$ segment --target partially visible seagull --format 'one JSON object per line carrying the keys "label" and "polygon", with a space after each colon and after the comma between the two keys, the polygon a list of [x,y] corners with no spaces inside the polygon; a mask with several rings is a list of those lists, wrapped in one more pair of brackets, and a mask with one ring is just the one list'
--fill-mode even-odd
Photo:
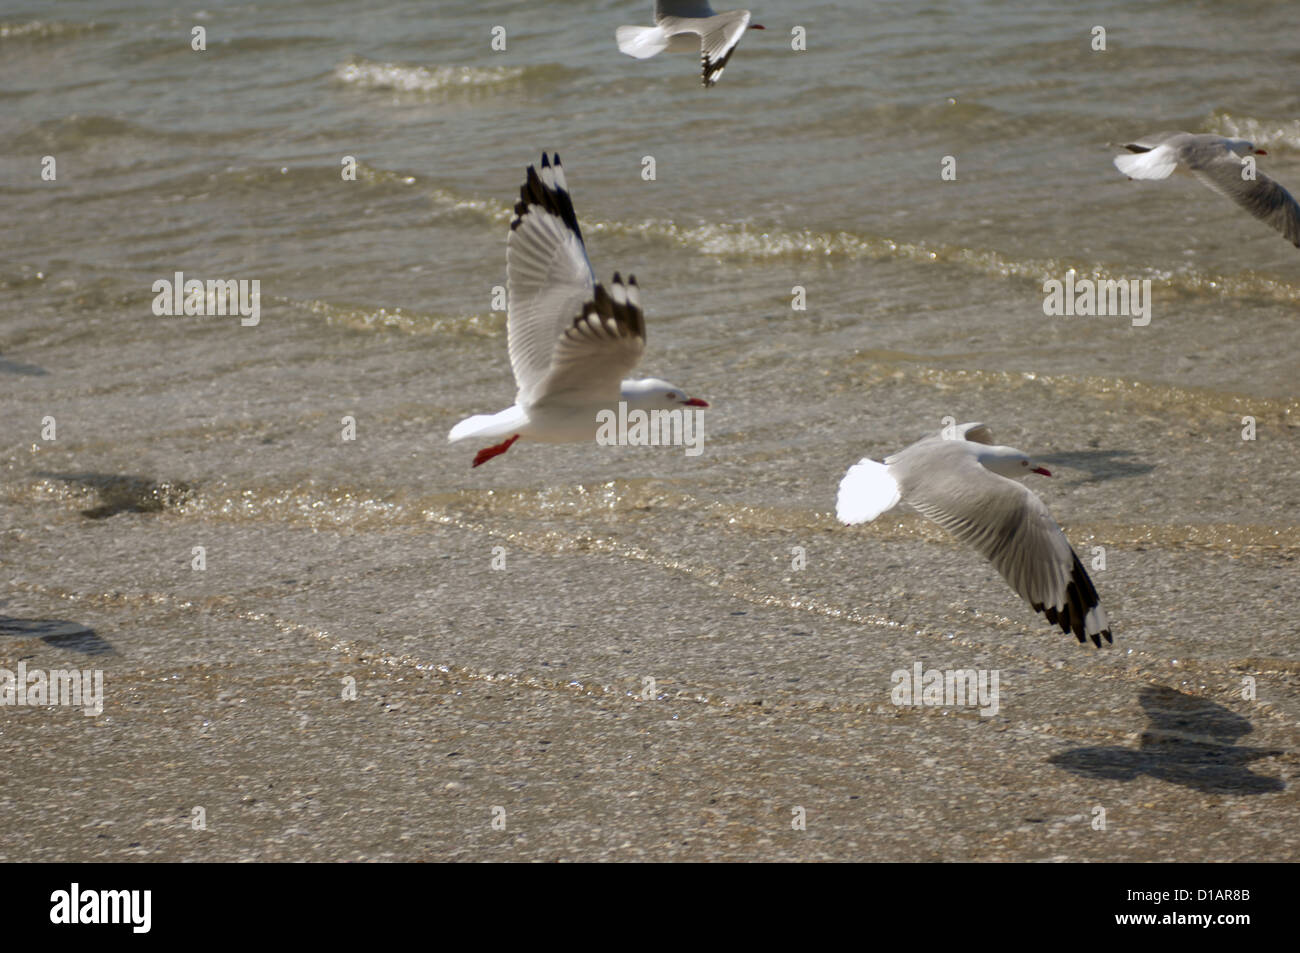
{"label": "partially visible seagull", "polygon": [[993,445],[989,429],[979,422],[957,426],[951,440],[940,434],[930,435],[879,463],[865,458],[849,469],[839,486],[836,511],[839,519],[849,525],[873,520],[902,500],[984,555],[1018,594],[1065,632],[1074,634],[1082,645],[1087,637],[1100,648],[1102,637],[1113,643],[1109,622],[1085,568],[1041,500],[1016,480],[1031,473],[1052,475],[1017,449]]}
{"label": "partially visible seagull", "polygon": [[508,350],[518,389],[515,405],[496,414],[471,416],[454,426],[447,437],[452,442],[473,438],[509,438],[477,452],[474,468],[509,449],[519,438],[556,443],[594,440],[598,428],[597,413],[604,409],[615,410],[625,400],[628,412],[709,406],[705,401],[688,396],[683,389],[659,379],[622,380],[640,360],[645,346],[645,325],[635,278],[629,275],[626,284],[616,271],[608,289],[595,281],[558,155],[542,155],[540,171],[530,165],[515,209],[507,244]]}
{"label": "partially visible seagull", "polygon": [[749,25],[750,10],[737,10],[716,14],[705,0],[655,0],[654,27],[622,26],[616,30],[616,39],[621,52],[637,58],[648,58],[666,50],[670,52],[700,52],[702,61],[702,83],[706,88],[714,85],[746,29],[765,29],[760,25]]}
{"label": "partially visible seagull", "polygon": [[1153,135],[1124,145],[1132,154],[1116,156],[1113,161],[1116,167],[1131,179],[1164,179],[1175,171],[1192,175],[1213,190],[1227,197],[1283,234],[1287,240],[1300,248],[1300,207],[1290,193],[1278,183],[1262,173],[1254,171],[1254,163],[1245,161],[1246,157],[1268,154],[1249,141],[1210,134],[1193,134],[1182,132],[1167,132]]}

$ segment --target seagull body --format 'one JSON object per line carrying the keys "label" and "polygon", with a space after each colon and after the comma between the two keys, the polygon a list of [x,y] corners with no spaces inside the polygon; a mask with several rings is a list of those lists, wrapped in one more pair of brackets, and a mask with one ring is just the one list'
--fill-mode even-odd
{"label": "seagull body", "polygon": [[717,14],[704,0],[657,0],[654,13],[655,27],[623,26],[616,29],[616,39],[621,52],[640,59],[652,57],[661,52],[699,52],[702,60],[702,84],[706,87],[714,85],[746,29],[765,29],[760,25],[749,25],[751,15],[748,10],[736,10]]}
{"label": "seagull body", "polygon": [[559,159],[543,154],[540,171],[529,165],[507,243],[508,349],[518,388],[515,405],[496,414],[472,416],[458,423],[447,436],[451,440],[509,438],[479,451],[474,460],[475,467],[504,452],[519,439],[556,443],[594,440],[598,427],[597,413],[626,401],[627,410],[668,410],[684,407],[708,407],[707,403],[660,379],[622,380],[639,362],[645,343],[645,326],[635,277],[624,281],[616,271],[608,289],[595,281]]}
{"label": "seagull body", "polygon": [[1173,132],[1155,134],[1125,145],[1131,154],[1116,156],[1113,161],[1116,167],[1131,179],[1165,179],[1175,172],[1192,175],[1213,190],[1227,197],[1280,232],[1296,246],[1300,248],[1300,206],[1285,188],[1262,173],[1253,171],[1253,178],[1244,175],[1246,156],[1268,154],[1247,140],[1227,138],[1215,135]]}
{"label": "seagull body", "polygon": [[1112,643],[1109,623],[1087,572],[1042,501],[1017,480],[1031,473],[1052,475],[1015,448],[993,445],[991,435],[983,423],[960,424],[951,440],[935,433],[878,463],[865,458],[849,469],[839,486],[836,516],[848,525],[872,521],[902,500],[960,540],[974,546],[990,560],[1011,587],[1049,620],[1084,643],[1087,637],[1100,648],[1101,637]]}

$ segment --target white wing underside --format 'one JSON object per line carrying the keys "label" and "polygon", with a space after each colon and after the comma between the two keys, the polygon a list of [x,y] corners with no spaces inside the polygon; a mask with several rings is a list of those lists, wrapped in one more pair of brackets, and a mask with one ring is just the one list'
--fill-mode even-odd
{"label": "white wing underside", "polygon": [[639,291],[633,277],[625,284],[616,272],[608,293],[602,285],[596,285],[592,299],[584,305],[580,316],[570,323],[555,348],[552,364],[539,389],[534,405],[587,407],[593,405],[612,406],[619,400],[622,381],[638,363],[644,350],[645,338],[644,322],[639,302]]}
{"label": "white wing underside", "polygon": [[1018,594],[1055,624],[1080,638],[1109,635],[1109,624],[1091,582],[1064,534],[1041,500],[1022,484],[987,470],[971,452],[952,441],[919,443],[895,471],[905,501],[961,541],[980,551]]}
{"label": "white wing underside", "polygon": [[544,155],[540,170],[530,166],[516,209],[507,246],[508,328],[509,355],[518,387],[516,403],[525,408],[541,403],[572,404],[594,401],[617,402],[623,377],[638,363],[644,343],[644,330],[634,278],[625,286],[616,274],[610,294],[596,284],[558,157],[552,162]]}

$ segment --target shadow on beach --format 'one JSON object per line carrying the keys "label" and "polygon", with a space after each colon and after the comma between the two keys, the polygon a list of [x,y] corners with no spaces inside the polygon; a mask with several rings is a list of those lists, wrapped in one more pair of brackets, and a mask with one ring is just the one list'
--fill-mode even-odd
{"label": "shadow on beach", "polygon": [[158,482],[145,477],[94,472],[72,473],[41,472],[36,475],[43,478],[59,480],[67,484],[80,487],[96,494],[99,505],[81,511],[81,515],[94,519],[103,519],[125,512],[152,513],[179,506],[191,495],[192,489],[188,484],[172,481]]}
{"label": "shadow on beach", "polygon": [[101,655],[114,653],[113,647],[92,629],[82,624],[66,620],[48,619],[26,619],[0,615],[0,637],[14,637],[22,639],[39,638],[50,646],[89,655]]}
{"label": "shadow on beach", "polygon": [[1218,704],[1164,687],[1145,687],[1138,698],[1150,722],[1136,749],[1117,747],[1077,748],[1049,758],[1049,762],[1081,776],[1130,782],[1142,774],[1211,794],[1260,794],[1283,790],[1286,786],[1282,780],[1252,773],[1247,766],[1253,761],[1283,753],[1279,751],[1242,747],[1232,743],[1254,729],[1249,721]]}

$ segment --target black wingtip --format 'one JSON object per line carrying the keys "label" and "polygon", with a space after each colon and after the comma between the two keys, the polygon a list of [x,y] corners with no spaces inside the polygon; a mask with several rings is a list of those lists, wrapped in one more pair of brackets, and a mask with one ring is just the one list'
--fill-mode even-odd
{"label": "black wingtip", "polygon": [[1101,638],[1105,637],[1107,644],[1114,644],[1110,629],[1090,634],[1086,628],[1088,613],[1100,604],[1099,595],[1076,553],[1070,579],[1067,584],[1064,603],[1061,607],[1048,606],[1040,602],[1030,603],[1036,612],[1042,613],[1049,623],[1060,628],[1066,634],[1074,635],[1080,645],[1086,645],[1090,639],[1097,648],[1101,648]]}
{"label": "black wingtip", "polygon": [[[514,215],[510,227],[513,232],[518,228],[530,207],[537,206],[560,218],[563,223],[581,242],[582,234],[571,199],[566,186],[557,181],[553,187],[544,182],[536,166],[528,165],[526,172],[526,180],[520,191],[520,197],[514,207]],[[560,154],[554,153],[550,156],[544,151],[540,165],[542,170],[561,167]]]}
{"label": "black wingtip", "polygon": [[[565,330],[566,335],[588,333],[585,328],[588,317],[594,315],[602,322],[612,321],[620,336],[645,339],[644,315],[634,295],[622,294],[621,301],[614,298],[602,283],[597,283],[594,288],[593,297],[584,307],[570,328]],[[635,279],[630,279],[626,285],[617,271],[612,278],[611,287],[615,286],[635,286]]]}

